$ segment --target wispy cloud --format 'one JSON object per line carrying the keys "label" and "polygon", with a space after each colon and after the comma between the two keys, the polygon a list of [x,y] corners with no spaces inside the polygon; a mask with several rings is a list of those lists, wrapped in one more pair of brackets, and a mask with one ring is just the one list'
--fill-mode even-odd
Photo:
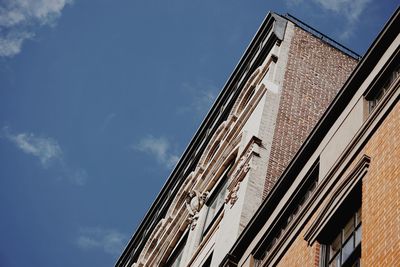
{"label": "wispy cloud", "polygon": [[368,5],[371,0],[313,0],[325,9],[336,13],[345,17],[347,21],[346,26],[343,30],[339,37],[342,40],[347,40],[353,35],[356,24],[358,21],[360,16]]}
{"label": "wispy cloud", "polygon": [[343,14],[349,22],[353,22],[357,21],[359,17],[367,6],[371,0],[314,0],[317,4],[321,5],[324,9],[335,12],[339,14]]}
{"label": "wispy cloud", "polygon": [[85,170],[73,168],[69,167],[65,160],[63,152],[60,145],[54,138],[43,136],[38,136],[32,133],[28,133],[24,132],[20,133],[15,133],[11,131],[9,127],[4,127],[0,133],[0,137],[11,142],[19,149],[26,154],[33,156],[38,159],[42,167],[46,169],[51,167],[56,168],[59,173],[61,173],[61,177],[64,177],[74,184],[79,185],[85,185],[88,176]]}
{"label": "wispy cloud", "polygon": [[37,157],[40,161],[43,167],[48,168],[51,163],[55,160],[61,160],[63,156],[63,153],[57,141],[52,138],[48,137],[38,137],[31,133],[20,133],[14,134],[9,131],[7,126],[3,130],[3,136],[13,143],[21,150],[25,153]]}
{"label": "wispy cloud", "polygon": [[[339,39],[345,40],[352,36],[354,32],[355,27],[361,15],[365,10],[369,4],[372,0],[313,0],[312,2],[324,11],[331,12],[344,18],[345,20],[345,26],[342,30]],[[288,6],[293,7],[306,4],[311,2],[301,0],[288,0]]]}
{"label": "wispy cloud", "polygon": [[164,165],[168,168],[172,167],[176,164],[179,159],[178,156],[171,152],[171,144],[166,138],[162,137],[155,137],[150,135],[140,140],[137,144],[130,146],[134,149],[148,154],[155,157],[158,162]]}
{"label": "wispy cloud", "polygon": [[45,26],[54,26],[57,18],[60,16],[62,11],[65,6],[72,3],[72,0],[4,0],[0,2],[0,57],[10,57],[19,53],[25,40],[33,38],[38,27]]}
{"label": "wispy cloud", "polygon": [[116,256],[116,255],[120,254],[124,246],[127,241],[127,237],[123,234],[117,230],[113,229],[106,229],[99,227],[89,227],[85,228],[81,228],[77,237],[76,242],[77,246],[81,249],[86,250],[101,250],[106,253]]}
{"label": "wispy cloud", "polygon": [[185,106],[180,107],[177,112],[185,113],[190,111],[195,113],[200,116],[204,116],[211,106],[216,97],[219,88],[210,82],[198,82],[194,84],[190,83],[183,83],[181,87],[183,92],[186,94],[188,94],[191,100],[189,104]]}

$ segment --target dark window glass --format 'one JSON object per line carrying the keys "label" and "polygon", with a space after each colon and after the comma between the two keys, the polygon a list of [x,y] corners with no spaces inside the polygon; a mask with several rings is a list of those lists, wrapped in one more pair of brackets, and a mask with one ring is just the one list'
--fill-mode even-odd
{"label": "dark window glass", "polygon": [[208,208],[205,222],[204,227],[204,233],[206,232],[214,218],[218,214],[222,211],[224,204],[225,193],[227,188],[227,180],[225,177],[222,183],[223,183],[218,190],[215,195],[213,195],[211,200],[207,206],[208,206]]}
{"label": "dark window glass", "polygon": [[207,258],[206,262],[201,266],[204,267],[210,267],[211,265],[212,255],[214,254],[212,254]]}
{"label": "dark window glass", "polygon": [[212,223],[217,216],[222,210],[224,206],[225,199],[225,195],[228,184],[228,179],[227,175],[232,165],[232,163],[224,172],[221,176],[222,178],[215,191],[211,196],[206,204],[207,208],[206,217],[203,229],[203,236],[206,234]]}
{"label": "dark window glass", "polygon": [[393,71],[386,79],[383,83],[383,84],[379,91],[375,93],[372,100],[369,101],[369,112],[373,112],[372,111],[377,105],[388,90],[390,87],[394,82],[400,75],[400,65],[398,65]]}
{"label": "dark window glass", "polygon": [[185,234],[181,239],[178,244],[173,251],[170,257],[167,261],[166,266],[169,267],[179,267],[181,263],[182,258],[184,249],[187,241],[188,235],[189,234]]}
{"label": "dark window glass", "polygon": [[360,247],[361,241],[361,209],[359,209],[344,225],[339,232],[335,238],[327,245],[329,249],[327,251],[327,266],[331,267],[352,266],[359,266],[360,259],[361,253]]}

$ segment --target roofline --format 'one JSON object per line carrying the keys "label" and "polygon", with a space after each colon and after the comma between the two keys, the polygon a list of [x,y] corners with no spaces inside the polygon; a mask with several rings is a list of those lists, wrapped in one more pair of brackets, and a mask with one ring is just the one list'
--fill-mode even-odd
{"label": "roofline", "polygon": [[299,19],[292,15],[288,13],[282,16],[299,27],[311,34],[315,37],[321,40],[334,48],[351,57],[357,60],[361,60],[362,56],[349,48],[338,42],[326,35]]}
{"label": "roofline", "polygon": [[398,7],[371,45],[362,59],[356,67],[324,113],[291,161],[288,166],[280,177],[270,193],[262,203],[233,246],[223,261],[220,266],[225,266],[224,264],[232,261],[232,259],[239,260],[239,259],[256,236],[268,217],[272,212],[276,206],[275,204],[282,199],[288,188],[294,180],[293,178],[299,173],[304,165],[309,159],[329,130],[338,118],[348,104],[355,93],[373,68],[398,34],[396,26],[400,24],[400,8]]}
{"label": "roofline", "polygon": [[[171,173],[144,217],[137,228],[123,252],[114,266],[122,266],[133,259],[134,260],[138,255],[130,256],[135,248],[139,248],[144,245],[142,241],[144,239],[143,235],[149,235],[155,226],[153,222],[157,219],[162,212],[157,214],[157,207],[171,201],[174,194],[167,195],[172,190],[177,190],[183,182],[185,177],[193,170],[196,165],[200,155],[204,151],[206,142],[202,143],[204,139],[209,139],[228,114],[233,105],[234,100],[238,97],[239,91],[235,87],[243,75],[249,75],[249,71],[246,73],[253,56],[263,39],[271,29],[273,33],[268,41],[273,42],[279,40],[283,40],[286,24],[285,27],[274,27],[274,22],[290,21],[301,28],[306,31],[347,55],[354,58],[348,51],[353,52],[296,18],[288,14],[283,16],[273,12],[269,12],[259,27],[238,63],[229,77],[223,88],[186,148],[180,159]],[[332,42],[343,48],[341,49],[332,44]],[[151,231],[145,231],[149,227]],[[220,111],[224,108],[222,115]],[[331,42],[326,42],[328,38]]]}

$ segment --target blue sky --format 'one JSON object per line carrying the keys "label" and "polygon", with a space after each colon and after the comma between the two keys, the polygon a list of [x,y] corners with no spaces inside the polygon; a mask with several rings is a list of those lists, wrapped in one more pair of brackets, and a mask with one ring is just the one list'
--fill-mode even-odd
{"label": "blue sky", "polygon": [[21,266],[112,266],[160,189],[265,16],[269,10],[292,14],[361,54],[367,49],[397,5],[398,1],[346,0],[234,1],[186,0],[155,1],[150,0],[0,0],[0,237],[0,266],[12,267]]}

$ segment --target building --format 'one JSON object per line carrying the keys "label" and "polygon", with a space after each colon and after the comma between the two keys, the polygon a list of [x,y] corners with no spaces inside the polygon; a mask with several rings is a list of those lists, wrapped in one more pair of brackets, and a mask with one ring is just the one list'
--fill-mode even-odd
{"label": "building", "polygon": [[400,156],[398,131],[400,118],[399,93],[399,12],[397,10],[360,62],[357,55],[290,15],[282,16],[272,13],[268,14],[198,131],[118,261],[116,266],[333,266],[359,266],[361,261],[363,266],[396,266],[400,253]]}

